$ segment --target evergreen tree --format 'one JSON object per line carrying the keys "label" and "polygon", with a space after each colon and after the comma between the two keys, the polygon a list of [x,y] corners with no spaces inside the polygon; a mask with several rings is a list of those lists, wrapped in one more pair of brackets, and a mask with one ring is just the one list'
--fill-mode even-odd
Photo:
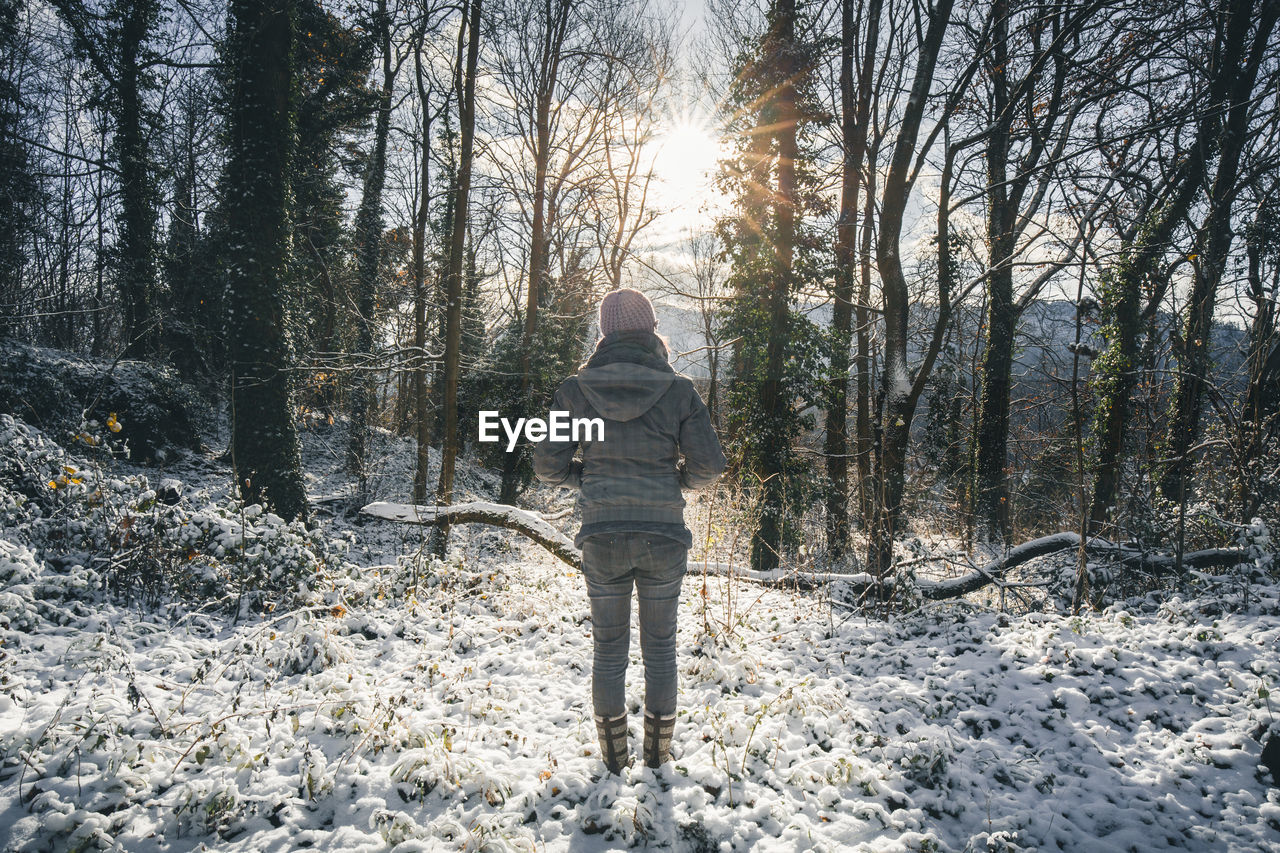
{"label": "evergreen tree", "polygon": [[[535,333],[532,345],[537,357],[531,361],[531,372],[526,378],[522,373],[524,361],[524,325],[519,317],[503,329],[488,351],[490,357],[480,359],[471,377],[462,386],[464,395],[458,404],[461,411],[496,410],[512,420],[521,417],[544,417],[555,390],[567,375],[573,374],[591,351],[587,339],[592,326],[595,302],[594,294],[584,287],[585,275],[580,273],[549,280],[543,294],[547,300],[541,307],[542,319]],[[505,442],[477,444],[477,456],[482,465],[508,470],[515,492],[523,491],[533,480],[532,458],[529,453],[507,453]]]}
{"label": "evergreen tree", "polygon": [[807,168],[814,158],[798,156],[802,145],[807,147],[821,115],[810,89],[811,47],[801,42],[794,0],[778,0],[769,10],[764,38],[744,46],[728,99],[737,149],[720,176],[722,187],[734,198],[735,212],[718,223],[719,235],[731,266],[728,284],[736,295],[725,315],[726,338],[735,339],[727,393],[730,428],[746,484],[756,493],[757,524],[751,544],[751,567],[762,571],[776,568],[797,519],[812,496],[809,467],[796,453],[795,444],[801,433],[814,425],[802,409],[817,402],[825,345],[816,327],[795,310],[795,296],[824,275],[824,247],[814,224],[826,210],[815,175]]}

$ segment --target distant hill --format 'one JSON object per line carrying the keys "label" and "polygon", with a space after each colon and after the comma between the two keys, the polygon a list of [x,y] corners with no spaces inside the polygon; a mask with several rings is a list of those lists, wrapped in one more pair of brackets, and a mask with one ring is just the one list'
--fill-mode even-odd
{"label": "distant hill", "polygon": [[[1014,383],[1032,381],[1033,376],[1047,379],[1070,377],[1072,357],[1069,347],[1075,340],[1076,307],[1074,303],[1064,300],[1046,300],[1033,303],[1024,314],[1018,327]],[[704,379],[709,376],[707,355],[701,329],[701,317],[696,308],[663,302],[656,307],[660,332],[667,337],[675,354],[673,362],[678,370],[692,377]],[[1219,323],[1214,328],[1213,353],[1216,374],[1227,386],[1238,383],[1247,352],[1248,338],[1246,331],[1235,325]],[[978,318],[970,312],[957,319],[964,351],[972,352],[972,338],[979,334]],[[1100,347],[1097,323],[1086,319],[1082,337],[1084,344]],[[821,325],[829,324],[830,306],[820,305],[811,308],[810,319]],[[912,341],[911,352],[913,363],[919,360],[926,337],[923,325]],[[932,322],[933,311],[916,309],[917,320],[923,324]],[[1157,317],[1155,327],[1160,330],[1169,328],[1170,316],[1163,313]],[[1166,368],[1167,344],[1161,347],[1158,365]],[[1088,359],[1082,365],[1087,372]]]}

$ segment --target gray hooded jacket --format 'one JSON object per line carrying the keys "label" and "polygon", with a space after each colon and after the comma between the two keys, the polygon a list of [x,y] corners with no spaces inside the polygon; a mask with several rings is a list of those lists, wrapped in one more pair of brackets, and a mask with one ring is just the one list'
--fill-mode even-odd
{"label": "gray hooded jacket", "polygon": [[[617,332],[602,339],[589,361],[557,389],[551,410],[569,412],[572,418],[603,418],[603,441],[543,441],[534,447],[534,466],[537,476],[546,483],[580,489],[579,500],[583,524],[574,542],[580,547],[584,538],[599,533],[630,531],[658,533],[691,545],[693,536],[684,524],[682,488],[700,488],[713,482],[725,468],[725,460],[706,407],[690,380],[669,367],[665,345],[650,332]],[[573,459],[580,449],[581,461]]]}

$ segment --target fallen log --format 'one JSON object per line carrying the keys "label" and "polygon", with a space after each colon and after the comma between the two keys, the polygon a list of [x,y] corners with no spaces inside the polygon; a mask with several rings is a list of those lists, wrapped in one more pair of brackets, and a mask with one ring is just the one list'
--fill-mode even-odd
{"label": "fallen log", "polygon": [[931,600],[942,600],[958,597],[978,590],[998,580],[1011,569],[1037,558],[1078,547],[1081,538],[1076,533],[1064,532],[1034,539],[1010,549],[1007,553],[964,575],[942,581],[917,580],[922,597]]}
{"label": "fallen log", "polygon": [[[378,502],[364,506],[360,511],[362,515],[395,522],[427,526],[450,524],[479,523],[504,528],[520,534],[540,545],[571,567],[581,568],[581,553],[566,536],[550,524],[547,519],[533,512],[508,505],[484,502],[473,502],[443,506],[433,506]],[[782,569],[765,572],[725,563],[696,561],[689,564],[689,572],[734,577],[774,586],[794,585],[804,588],[811,588],[836,580],[867,583],[873,581],[869,575],[845,575],[830,573],[800,573]]]}
{"label": "fallen log", "polygon": [[[958,597],[1000,581],[1009,571],[1036,558],[1079,548],[1082,538],[1075,532],[1063,532],[1034,539],[1017,546],[973,571],[955,578],[935,582],[924,580],[918,582],[922,597],[932,600],[942,600]],[[1086,553],[1094,557],[1111,557],[1126,568],[1141,569],[1159,574],[1173,572],[1177,563],[1176,555],[1148,552],[1098,539],[1085,542]],[[1182,567],[1200,569],[1229,567],[1250,560],[1247,552],[1241,549],[1208,549],[1183,554]]]}
{"label": "fallen log", "polygon": [[[363,515],[396,522],[423,525],[480,523],[512,530],[539,544],[569,566],[581,569],[581,553],[565,535],[536,513],[508,505],[484,502],[473,502],[443,506],[432,506],[378,502],[364,506],[360,511]],[[960,597],[994,583],[999,584],[1008,572],[1035,559],[1078,548],[1081,540],[1075,532],[1062,532],[1034,539],[1018,545],[967,574],[941,581],[916,580],[923,598],[936,601]],[[875,590],[876,580],[869,574],[805,573],[782,570],[759,572],[729,564],[693,562],[689,571],[734,577],[774,586],[795,585],[807,589],[834,582],[850,585],[854,591],[865,593]],[[1124,567],[1160,573],[1172,572],[1177,563],[1175,555],[1147,552],[1099,539],[1091,539],[1084,546],[1091,557],[1111,557]],[[1250,560],[1247,552],[1240,549],[1209,549],[1183,554],[1182,567],[1196,569],[1223,568]]]}
{"label": "fallen log", "polygon": [[537,514],[508,505],[480,502],[461,503],[448,506],[431,506],[376,502],[363,507],[359,513],[371,517],[404,523],[429,526],[445,523],[450,524],[480,523],[512,530],[536,542],[565,563],[575,568],[581,568],[581,553],[566,536]]}
{"label": "fallen log", "polygon": [[826,584],[836,582],[850,583],[856,586],[872,586],[875,582],[874,577],[866,573],[809,572],[782,568],[763,571],[728,563],[695,561],[689,562],[689,572],[695,574],[704,573],[710,575],[743,579],[769,586],[804,589],[814,589]]}

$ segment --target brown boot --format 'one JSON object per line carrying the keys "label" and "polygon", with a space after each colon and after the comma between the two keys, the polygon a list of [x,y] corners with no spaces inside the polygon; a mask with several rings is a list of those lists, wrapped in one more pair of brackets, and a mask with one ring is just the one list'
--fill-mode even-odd
{"label": "brown boot", "polygon": [[643,755],[646,766],[655,769],[670,760],[670,749],[674,728],[675,714],[659,717],[646,709],[644,719],[644,736]]}
{"label": "brown boot", "polygon": [[631,763],[628,748],[627,714],[618,717],[607,718],[595,714],[595,719],[601,752],[601,756],[609,772],[618,774]]}

